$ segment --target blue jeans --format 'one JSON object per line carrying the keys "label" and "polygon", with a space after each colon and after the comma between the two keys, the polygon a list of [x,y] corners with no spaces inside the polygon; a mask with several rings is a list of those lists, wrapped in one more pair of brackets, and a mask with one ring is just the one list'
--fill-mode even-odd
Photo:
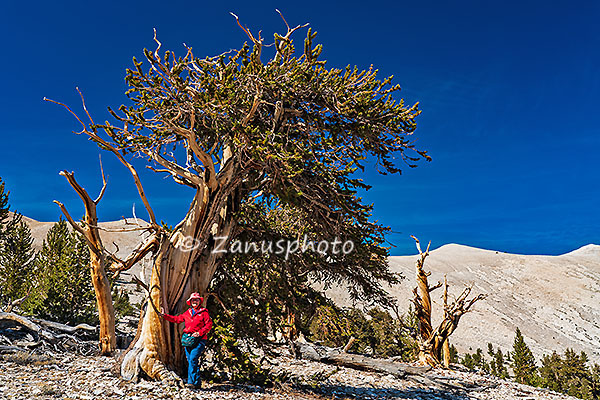
{"label": "blue jeans", "polygon": [[199,385],[201,384],[201,380],[199,370],[199,359],[206,347],[207,341],[205,340],[200,340],[196,346],[192,348],[188,347],[184,347],[187,360],[188,360],[188,384]]}

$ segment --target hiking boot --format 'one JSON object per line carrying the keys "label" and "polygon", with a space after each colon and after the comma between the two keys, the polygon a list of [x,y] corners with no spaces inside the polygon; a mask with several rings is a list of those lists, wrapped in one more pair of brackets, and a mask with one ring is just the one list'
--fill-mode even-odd
{"label": "hiking boot", "polygon": [[184,387],[194,390],[202,390],[202,384],[194,385],[195,384],[185,383]]}

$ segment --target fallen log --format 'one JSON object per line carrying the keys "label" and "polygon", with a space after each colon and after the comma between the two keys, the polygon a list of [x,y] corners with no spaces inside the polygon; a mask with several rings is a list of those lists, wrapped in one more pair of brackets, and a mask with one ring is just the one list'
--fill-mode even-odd
{"label": "fallen log", "polygon": [[416,366],[387,359],[378,359],[362,355],[352,354],[347,353],[340,349],[326,347],[304,342],[295,342],[296,348],[304,359],[347,367],[355,369],[371,371],[381,373],[390,374],[401,379],[406,379],[428,388],[433,388],[443,391],[461,392],[482,391],[495,387],[497,384],[482,386],[462,382],[450,383],[433,375],[427,373],[433,369],[430,365]]}
{"label": "fallen log", "polygon": [[30,342],[32,341],[16,341],[11,344],[21,347],[28,348],[33,348],[38,346],[43,343],[41,342],[43,341]]}
{"label": "fallen log", "polygon": [[54,335],[29,319],[20,315],[10,312],[0,312],[0,320],[9,320],[17,323],[23,326],[32,331],[42,338],[49,341],[53,341],[56,339]]}
{"label": "fallen log", "polygon": [[97,328],[86,324],[80,324],[76,326],[72,326],[60,323],[37,318],[26,317],[12,312],[0,312],[0,322],[5,321],[10,321],[24,328],[32,334],[27,333],[23,338],[23,333],[17,334],[16,340],[14,332],[8,335],[13,339],[11,339],[4,335],[4,340],[8,342],[11,346],[6,346],[5,351],[18,351],[12,347],[17,347],[22,350],[26,351],[31,348],[36,348],[36,351],[45,350],[64,352],[75,352],[84,355],[93,354],[97,349],[97,341],[91,342],[81,333],[89,334],[97,332]]}
{"label": "fallen log", "polygon": [[96,332],[97,328],[83,323],[77,325],[73,327],[68,325],[52,321],[45,320],[37,318],[31,318],[31,320],[38,324],[43,325],[49,328],[60,331],[70,333],[74,333],[79,330],[83,330],[92,332]]}
{"label": "fallen log", "polygon": [[0,345],[0,354],[4,353],[19,352],[27,352],[28,350],[29,349],[21,348],[16,346],[12,346]]}
{"label": "fallen log", "polygon": [[377,359],[361,355],[346,353],[339,349],[324,347],[326,346],[318,346],[313,344],[296,342],[296,345],[303,359],[338,365],[358,369],[386,373],[402,379],[407,375],[417,374],[421,374],[431,370],[431,366],[414,366],[384,359]]}

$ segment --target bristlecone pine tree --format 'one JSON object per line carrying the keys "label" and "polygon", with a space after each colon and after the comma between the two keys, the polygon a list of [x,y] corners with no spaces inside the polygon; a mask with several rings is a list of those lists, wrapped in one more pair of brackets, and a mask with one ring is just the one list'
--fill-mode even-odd
{"label": "bristlecone pine tree", "polygon": [[412,236],[416,243],[420,256],[416,263],[416,273],[417,287],[413,289],[415,310],[419,325],[419,362],[433,366],[449,366],[450,358],[450,351],[448,339],[457,327],[461,317],[470,310],[474,303],[485,298],[485,295],[481,294],[469,300],[467,299],[471,291],[470,287],[466,288],[452,303],[448,305],[448,284],[446,278],[443,285],[444,289],[443,297],[444,305],[443,319],[434,331],[431,318],[431,292],[443,286],[441,282],[429,287],[428,276],[432,273],[423,271],[424,262],[429,253],[430,241],[425,252],[421,250],[419,241],[416,237]]}
{"label": "bristlecone pine tree", "polygon": [[[80,234],[87,244],[89,253],[88,257],[91,280],[95,295],[100,327],[99,334],[99,349],[101,355],[110,355],[116,348],[115,315],[110,283],[107,274],[109,263],[116,269],[127,269],[131,267],[156,245],[156,238],[152,236],[148,242],[143,242],[131,254],[126,260],[121,260],[113,254],[107,253],[100,238],[96,208],[103,196],[107,186],[101,163],[103,186],[98,196],[94,201],[87,192],[76,180],[73,172],[61,171],[60,175],[64,176],[82,200],[85,210],[85,214],[82,223],[76,223],[62,203],[56,200],[54,201],[60,208],[74,230]],[[135,182],[139,183],[135,171],[122,157],[119,153],[115,152],[119,158],[134,174]]]}
{"label": "bristlecone pine tree", "polygon": [[[233,241],[246,231],[238,222],[244,209],[258,208],[258,213],[289,206],[300,215],[310,239],[353,240],[356,250],[350,253],[329,251],[325,254],[311,253],[299,272],[321,282],[346,282],[356,295],[382,294],[380,282],[398,279],[388,270],[386,250],[382,246],[387,228],[369,221],[371,207],[362,204],[356,190],[369,188],[354,172],[363,169],[368,156],[382,173],[400,173],[400,163],[413,167],[420,158],[430,159],[425,152],[417,149],[410,138],[416,127],[417,105],[408,106],[392,97],[401,89],[391,83],[392,77],[379,80],[375,69],[361,71],[357,68],[329,69],[319,57],[322,47],[313,45],[315,34],[309,29],[301,54],[296,54],[292,34],[302,27],[288,28],[285,35],[274,34],[274,55],[266,62],[262,61],[263,39],[238,23],[252,43],[215,57],[197,58],[189,47],[180,58],[171,51],[162,52],[159,40],[155,51],[144,50],[145,61],[136,61],[126,76],[131,103],[111,112],[116,121],[96,124],[88,113],[89,124],[79,119],[85,133],[101,148],[112,152],[131,172],[149,219],[148,231],[152,234],[152,245],[140,245],[135,257],[152,252],[154,262],[149,287],[150,305],[141,320],[136,338],[123,360],[121,371],[123,377],[134,379],[141,368],[150,378],[171,379],[170,369],[179,370],[183,354],[179,341],[181,328],[163,321],[157,312],[162,305],[167,313],[181,313],[187,306],[184,302],[193,290],[206,294],[216,273],[222,269],[226,253],[216,252],[217,246],[228,250]],[[142,155],[157,173],[165,173],[177,183],[191,188],[193,195],[187,214],[171,231],[159,225],[135,169],[124,157]],[[259,280],[261,270],[278,267],[282,276],[293,276],[295,267],[280,254],[278,259],[259,254],[252,269]],[[130,262],[110,259],[109,271],[117,272],[132,266]],[[294,314],[283,311],[289,319],[288,326],[296,324]],[[96,242],[90,244],[96,251],[103,252]],[[241,297],[241,303],[255,300]],[[91,229],[92,220],[84,223]]]}
{"label": "bristlecone pine tree", "polygon": [[513,344],[513,351],[511,352],[512,366],[513,372],[515,376],[515,381],[522,384],[535,385],[537,382],[537,368],[535,364],[535,360],[532,352],[525,342],[523,337],[519,328],[517,327]]}

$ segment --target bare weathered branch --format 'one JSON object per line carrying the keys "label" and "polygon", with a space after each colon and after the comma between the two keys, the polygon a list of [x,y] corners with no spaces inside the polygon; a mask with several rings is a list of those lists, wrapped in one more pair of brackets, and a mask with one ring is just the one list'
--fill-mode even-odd
{"label": "bare weathered branch", "polygon": [[0,312],[0,320],[10,320],[15,322],[23,326],[32,331],[44,339],[52,341],[55,339],[55,336],[51,333],[47,331],[37,324],[32,321],[28,318],[11,312]]}
{"label": "bare weathered branch", "polygon": [[228,315],[229,317],[233,318],[233,314],[231,312],[225,305],[220,298],[216,293],[206,293],[205,297],[207,298],[210,296],[214,297],[216,301],[220,304],[223,309]]}
{"label": "bare weathered branch", "polygon": [[72,227],[77,231],[83,236],[90,247],[92,249],[96,252],[100,252],[100,249],[97,249],[95,245],[91,242],[88,236],[86,231],[77,223],[73,219],[64,205],[64,204],[56,200],[52,201],[57,204],[60,208],[63,214]]}
{"label": "bare weathered branch", "polygon": [[309,25],[309,23],[307,23],[300,25],[295,26],[297,27],[292,28],[291,29],[289,25],[282,14],[279,9],[275,9],[276,11],[280,16],[284,22],[286,26],[287,30],[286,34],[283,38],[287,40],[289,40],[290,37],[292,33],[301,28],[305,27]]}
{"label": "bare weathered branch", "polygon": [[160,47],[161,49],[162,43],[157,39],[157,35],[156,28],[153,28],[154,36],[154,40],[157,44],[157,47],[154,54],[155,54],[156,59],[159,60],[160,58],[159,53]]}
{"label": "bare weathered branch", "polygon": [[247,125],[249,121],[251,121],[259,106],[262,94],[262,89],[259,83],[257,83],[256,86],[256,92],[252,106],[248,113],[244,118],[242,122],[242,126],[246,126]]}
{"label": "bare weathered branch", "polygon": [[75,223],[67,211],[63,204],[55,200],[67,218],[69,222],[78,232],[82,233],[87,242],[88,247],[90,251],[90,264],[91,278],[96,298],[96,304],[98,309],[100,322],[99,345],[101,354],[106,355],[110,355],[116,348],[115,317],[110,285],[106,275],[105,265],[106,261],[105,252],[107,252],[103,245],[97,226],[97,213],[96,211],[97,203],[93,201],[87,192],[76,180],[73,172],[61,171],[60,175],[64,176],[80,197],[84,205],[85,211],[84,226]]}
{"label": "bare weathered branch", "polygon": [[[150,221],[153,227],[158,228],[158,225],[153,211],[147,199],[137,172],[133,166],[128,162],[125,159],[119,151],[113,146],[97,134],[95,123],[89,130],[76,113],[73,112],[66,104],[44,97],[44,100],[60,105],[67,109],[81,124],[83,126],[83,130],[78,133],[84,133],[101,145],[102,147],[111,151],[118,158],[120,162],[128,168],[134,180],[136,187],[149,215]],[[109,130],[105,128],[105,132],[110,136]],[[77,90],[81,96],[83,101],[83,96],[78,88]],[[87,114],[87,110],[85,107],[85,102],[83,104]]]}
{"label": "bare weathered branch", "polygon": [[149,292],[149,288],[147,284],[142,281],[141,279],[134,275],[132,275],[132,279],[139,285],[143,288],[148,292]]}
{"label": "bare weathered branch", "polygon": [[101,159],[101,155],[99,153],[99,161],[100,165],[101,173],[103,184],[102,188],[98,196],[94,201],[94,203],[97,205],[99,203],[103,196],[105,192],[107,185],[106,179],[105,176]]}
{"label": "bare weathered branch", "polygon": [[85,132],[87,131],[87,127],[85,124],[79,117],[76,113],[72,111],[70,107],[69,107],[65,104],[45,97],[42,100],[54,103],[62,106],[70,113],[79,121],[83,128],[84,129],[80,132],[76,132],[76,134],[80,134]]}
{"label": "bare weathered branch", "polygon": [[5,311],[5,312],[9,313],[12,312],[13,308],[19,305],[28,298],[32,290],[33,286],[30,286],[25,296],[22,297],[11,302]]}
{"label": "bare weathered branch", "polygon": [[352,335],[346,344],[343,348],[342,351],[343,353],[347,353],[348,351],[356,340],[357,339],[353,336]]}
{"label": "bare weathered branch", "polygon": [[123,271],[128,270],[141,260],[149,253],[156,250],[159,244],[158,239],[156,235],[153,235],[145,241],[139,244],[125,260],[121,260],[115,257],[115,262],[108,268],[110,272],[113,272],[115,277],[119,273]]}

